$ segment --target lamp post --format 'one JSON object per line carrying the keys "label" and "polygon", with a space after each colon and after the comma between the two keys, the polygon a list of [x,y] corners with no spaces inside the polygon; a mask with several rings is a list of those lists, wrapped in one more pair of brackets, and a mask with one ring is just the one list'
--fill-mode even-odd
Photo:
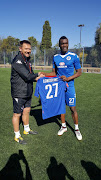
{"label": "lamp post", "polygon": [[83,26],[84,28],[84,24],[81,24],[77,26],[80,27],[80,44],[79,48],[81,49],[81,31]]}
{"label": "lamp post", "polygon": [[[80,40],[79,51],[79,55],[80,57],[81,47],[81,31],[83,26],[84,28],[84,24],[81,24],[77,26],[80,27]],[[84,53],[84,49],[83,47],[83,51],[82,64],[82,73],[83,71],[83,65]]]}

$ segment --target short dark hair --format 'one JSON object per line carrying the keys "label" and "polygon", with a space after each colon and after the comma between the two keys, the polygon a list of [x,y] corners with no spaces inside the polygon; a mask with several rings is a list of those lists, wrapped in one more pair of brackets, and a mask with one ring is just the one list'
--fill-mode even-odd
{"label": "short dark hair", "polygon": [[20,40],[20,45],[21,47],[24,43],[32,45],[31,44],[28,40],[22,40],[21,42]]}
{"label": "short dark hair", "polygon": [[63,39],[67,39],[67,40],[69,39],[65,36],[61,36],[59,40],[59,48],[60,46],[60,40]]}

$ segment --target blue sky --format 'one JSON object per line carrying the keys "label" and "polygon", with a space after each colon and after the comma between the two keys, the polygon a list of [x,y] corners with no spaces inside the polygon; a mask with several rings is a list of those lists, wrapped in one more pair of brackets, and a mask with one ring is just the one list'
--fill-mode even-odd
{"label": "blue sky", "polygon": [[81,39],[81,45],[84,46],[90,46],[94,45],[94,40],[96,29],[99,25],[100,22],[101,24],[101,0],[83,0],[85,1],[79,0],[27,0],[4,0],[0,2],[0,37],[3,38],[7,38],[7,36],[12,36],[21,40],[26,39],[31,36],[34,36],[40,43],[42,39],[42,35],[43,25],[46,20],[50,21],[49,22],[51,27],[52,37],[52,46],[53,46],[58,42],[59,38],[63,35],[67,36],[69,40],[69,48],[72,48],[80,42],[80,28],[77,26],[80,24],[84,24],[84,27],[82,28]]}

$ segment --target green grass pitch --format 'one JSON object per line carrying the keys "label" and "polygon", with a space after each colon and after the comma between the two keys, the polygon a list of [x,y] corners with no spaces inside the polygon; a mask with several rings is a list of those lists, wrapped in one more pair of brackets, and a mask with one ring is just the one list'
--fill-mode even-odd
{"label": "green grass pitch", "polygon": [[[57,118],[52,118],[48,120],[43,121],[41,117],[41,107],[39,103],[39,99],[33,96],[32,103],[32,108],[30,114],[30,125],[32,129],[38,131],[38,135],[23,135],[23,128],[21,123],[20,126],[20,130],[22,135],[27,142],[27,145],[21,145],[13,141],[14,135],[12,121],[13,108],[11,95],[10,88],[10,74],[11,70],[6,68],[0,68],[0,180],[8,180],[6,179],[15,180],[78,180],[101,180],[101,74],[93,74],[83,73],[81,77],[75,79],[75,85],[77,97],[77,108],[79,119],[79,127],[83,137],[83,141],[78,141],[75,136],[73,131],[74,127],[73,121],[71,117],[70,111],[68,107],[66,107],[66,120],[68,128],[68,132],[64,133],[63,136],[56,136],[61,124],[61,121]],[[35,87],[36,83],[34,83],[34,91]]]}

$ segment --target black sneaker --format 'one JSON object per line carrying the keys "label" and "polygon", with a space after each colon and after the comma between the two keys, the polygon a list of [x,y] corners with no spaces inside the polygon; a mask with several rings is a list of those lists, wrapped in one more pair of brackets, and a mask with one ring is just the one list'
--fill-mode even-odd
{"label": "black sneaker", "polygon": [[25,142],[21,136],[18,138],[14,137],[14,140],[20,144],[27,144],[26,141]]}
{"label": "black sneaker", "polygon": [[30,134],[35,135],[39,133],[30,129],[30,131],[26,132],[24,129],[23,134],[27,135]]}

